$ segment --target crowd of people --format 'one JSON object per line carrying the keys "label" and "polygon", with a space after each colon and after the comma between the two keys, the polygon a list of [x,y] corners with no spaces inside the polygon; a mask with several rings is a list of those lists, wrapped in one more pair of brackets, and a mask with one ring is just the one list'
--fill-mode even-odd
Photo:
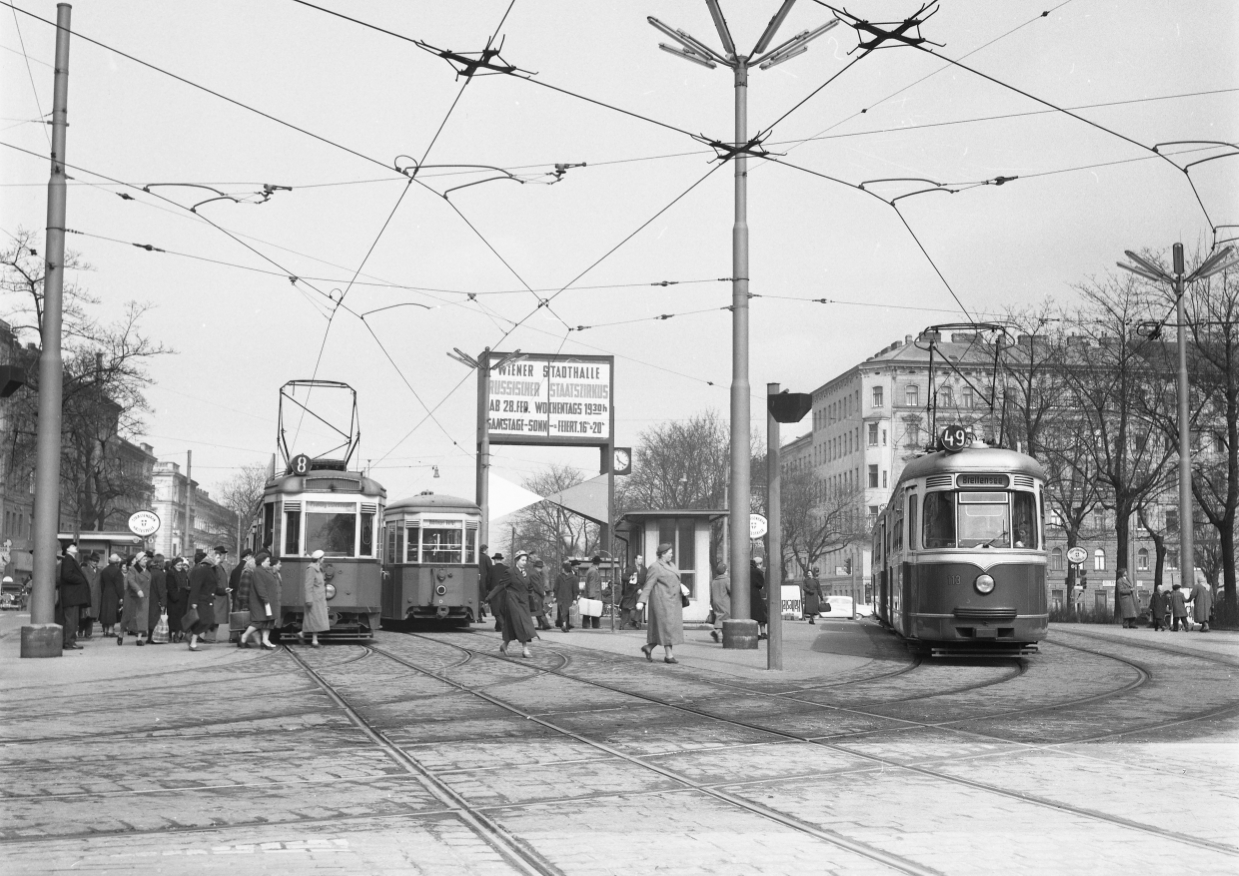
{"label": "crowd of people", "polygon": [[[282,563],[268,552],[245,550],[230,571],[226,564],[229,550],[223,546],[194,552],[192,564],[182,556],[169,558],[144,550],[132,555],[109,554],[105,565],[99,552],[81,553],[76,544],[67,545],[59,558],[56,573],[56,621],[63,627],[63,650],[81,650],[81,641],[94,638],[96,627],[102,639],[114,638],[120,647],[132,636],[137,646],[184,642],[190,651],[199,651],[201,645],[228,641],[231,611],[249,610],[249,625],[241,635],[236,647],[256,647],[275,649],[270,633],[279,625],[284,596]],[[305,573],[301,603],[305,606],[297,639],[319,648],[318,635],[329,629],[325,580],[322,569],[323,551],[314,551]]]}
{"label": "crowd of people", "polygon": [[[1209,632],[1214,606],[1213,592],[1206,582],[1197,581],[1189,591],[1179,583],[1175,583],[1167,590],[1155,585],[1149,601],[1149,629],[1156,631],[1191,631],[1193,622],[1199,625],[1199,632]],[[1140,614],[1136,602],[1136,590],[1130,581],[1126,569],[1118,569],[1115,589],[1117,608],[1124,628],[1136,628]]]}

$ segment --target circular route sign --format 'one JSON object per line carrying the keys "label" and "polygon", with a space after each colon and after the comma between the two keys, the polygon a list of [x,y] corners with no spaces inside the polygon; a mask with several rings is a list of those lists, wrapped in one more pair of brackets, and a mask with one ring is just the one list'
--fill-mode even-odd
{"label": "circular route sign", "polygon": [[311,468],[311,461],[307,454],[298,454],[289,460],[289,473],[296,475],[303,475],[308,474]]}
{"label": "circular route sign", "polygon": [[1084,548],[1077,546],[1070,548],[1067,552],[1067,558],[1069,562],[1077,564],[1082,563],[1087,559],[1087,553]]}
{"label": "circular route sign", "polygon": [[940,434],[940,441],[943,448],[949,452],[957,452],[962,450],[966,445],[968,439],[966,431],[963,426],[957,425],[953,425],[943,428]]}
{"label": "circular route sign", "polygon": [[158,532],[161,526],[161,519],[153,510],[141,510],[132,514],[128,521],[129,530],[137,536],[145,538],[153,535]]}
{"label": "circular route sign", "polygon": [[763,515],[757,514],[750,514],[750,539],[757,539],[762,538],[768,532],[768,521]]}

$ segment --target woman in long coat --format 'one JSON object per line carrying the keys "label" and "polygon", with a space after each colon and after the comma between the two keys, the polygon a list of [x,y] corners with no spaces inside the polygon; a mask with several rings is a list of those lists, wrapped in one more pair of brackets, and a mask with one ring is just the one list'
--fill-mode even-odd
{"label": "woman in long coat", "polygon": [[[533,619],[530,613],[530,595],[532,581],[527,570],[528,555],[520,551],[516,557],[514,568],[500,575],[496,586],[488,595],[487,601],[502,620],[502,643],[499,650],[505,654],[509,642],[516,640],[522,644],[522,657],[532,657],[528,644],[536,635]],[[505,568],[500,564],[495,564],[496,571]]]}
{"label": "woman in long coat", "polygon": [[750,572],[750,583],[751,589],[750,610],[753,620],[758,623],[759,633],[759,639],[768,639],[767,628],[769,617],[765,584],[765,576],[760,564],[761,558],[757,557],[751,561]]}
{"label": "woman in long coat", "polygon": [[1150,616],[1150,625],[1152,630],[1157,631],[1165,629],[1163,618],[1167,608],[1167,599],[1164,591],[1155,585],[1151,594],[1149,606]]}
{"label": "woman in long coat", "polygon": [[714,618],[711,633],[712,638],[717,642],[722,642],[721,635],[724,621],[730,618],[731,594],[731,583],[726,563],[721,561],[716,566],[716,574],[711,583],[711,610]]}
{"label": "woman in long coat", "polygon": [[126,583],[121,636],[118,637],[118,644],[123,644],[123,636],[127,633],[135,633],[138,637],[137,645],[141,646],[145,644],[149,608],[150,586],[150,574],[147,568],[148,559],[145,553],[140,553],[127,567]]}
{"label": "woman in long coat", "polygon": [[1176,583],[1172,587],[1169,597],[1172,617],[1172,631],[1178,631],[1181,622],[1185,632],[1190,630],[1190,626],[1184,593],[1180,584]]}
{"label": "woman in long coat", "polygon": [[527,570],[530,583],[529,598],[529,610],[532,617],[536,619],[538,629],[551,629],[550,624],[546,621],[545,586],[545,579],[541,560],[537,560],[533,567]]}
{"label": "woman in long coat", "polygon": [[150,587],[148,603],[148,639],[152,644],[156,644],[153,640],[153,632],[161,616],[167,609],[168,604],[166,583],[167,579],[166,567],[162,555],[157,554],[150,568]]}
{"label": "woman in long coat", "polygon": [[803,596],[803,613],[810,624],[815,624],[815,617],[821,614],[821,589],[820,584],[814,576],[810,575],[804,579],[802,586]]}
{"label": "woman in long coat", "polygon": [[261,631],[261,648],[273,650],[277,647],[269,641],[275,613],[275,608],[272,601],[276,587],[275,576],[270,564],[270,554],[263,550],[253,557],[254,567],[248,570],[248,575],[243,574],[240,579],[248,585],[246,598],[249,606],[250,622],[238,641],[238,647],[243,648],[249,647],[247,640],[252,633]]}
{"label": "woman in long coat", "polygon": [[1135,621],[1138,615],[1134,588],[1128,578],[1126,568],[1120,568],[1117,575],[1116,586],[1116,593],[1117,607],[1122,619],[1122,627],[1127,628],[1135,628]]}
{"label": "woman in long coat", "polygon": [[678,662],[673,653],[673,645],[684,642],[683,631],[683,608],[681,598],[685,593],[678,570],[674,565],[674,558],[671,544],[663,543],[658,546],[655,562],[648,567],[645,584],[637,598],[637,611],[642,610],[647,603],[650,609],[647,627],[647,643],[641,649],[648,661],[652,662],[652,651],[656,645],[664,646],[664,663],[674,664]]}
{"label": "woman in long coat", "polygon": [[1201,625],[1201,632],[1209,632],[1209,621],[1213,606],[1213,596],[1212,591],[1208,584],[1198,582],[1194,586],[1189,598],[1192,603],[1192,615],[1194,620]]}
{"label": "woman in long coat", "polygon": [[188,587],[188,578],[185,571],[186,563],[182,557],[175,557],[166,564],[166,581],[168,618],[170,641],[179,642],[183,637],[182,619],[187,607]]}
{"label": "woman in long coat", "polygon": [[316,648],[320,646],[318,640],[318,633],[327,631],[330,625],[326,601],[326,582],[322,567],[323,550],[315,550],[312,555],[312,562],[307,565],[304,580],[304,612],[301,632],[298,637],[303,639],[306,632],[311,635],[311,646]]}
{"label": "woman in long coat", "polygon": [[125,583],[124,575],[120,565],[121,560],[118,554],[110,554],[108,565],[100,572],[100,606],[99,619],[102,626],[102,636],[110,636],[115,634],[115,627],[119,621],[121,612],[119,608],[124,597]]}

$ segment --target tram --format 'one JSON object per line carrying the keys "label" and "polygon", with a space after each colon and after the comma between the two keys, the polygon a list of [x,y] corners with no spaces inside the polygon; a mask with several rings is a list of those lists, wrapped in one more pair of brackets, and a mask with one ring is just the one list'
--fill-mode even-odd
{"label": "tram", "polygon": [[480,581],[479,564],[481,509],[473,501],[427,492],[389,504],[383,516],[385,544],[382,595],[382,619],[385,624],[395,627],[412,620],[433,620],[463,625],[478,619],[485,583]]}
{"label": "tram", "polygon": [[[323,567],[330,629],[318,637],[328,640],[369,640],[379,628],[382,576],[379,533],[386,500],[386,489],[363,473],[348,468],[360,436],[356,423],[356,394],[348,384],[321,380],[289,382],[280,389],[279,446],[285,461],[285,472],[269,477],[265,486],[255,543],[282,563],[281,586],[276,628],[283,635],[300,632],[304,611],[304,577],[314,551],[324,551]],[[323,397],[339,391],[352,395],[352,411],[346,431],[337,430],[345,439],[337,456],[290,455],[284,425],[284,402],[314,414],[307,405],[312,391]]]}
{"label": "tram", "polygon": [[1033,654],[1048,631],[1047,554],[1043,538],[1045,471],[1035,459],[1016,451],[970,444],[961,427],[944,430],[945,447],[956,446],[958,450],[941,449],[911,461],[905,467],[874,529],[873,546],[876,616],[915,650],[938,656],[979,654],[1001,656]]}

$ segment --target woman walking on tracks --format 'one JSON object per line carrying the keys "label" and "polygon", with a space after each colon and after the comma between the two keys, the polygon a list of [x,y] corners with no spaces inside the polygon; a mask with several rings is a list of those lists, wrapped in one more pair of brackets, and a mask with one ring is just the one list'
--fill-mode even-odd
{"label": "woman walking on tracks", "polygon": [[498,577],[496,585],[488,594],[486,600],[502,623],[502,643],[499,650],[505,654],[509,642],[516,640],[522,644],[522,656],[528,658],[532,656],[528,644],[536,635],[529,602],[530,581],[526,568],[529,556],[523,551],[516,553],[515,568],[509,571],[499,563],[495,567]]}
{"label": "woman walking on tracks", "polygon": [[329,631],[330,626],[329,616],[326,603],[326,582],[322,567],[322,560],[325,555],[322,550],[315,550],[311,555],[312,561],[306,568],[304,579],[304,590],[303,599],[305,609],[299,639],[304,640],[304,634],[309,633],[311,637],[310,646],[316,648],[320,647],[317,633]]}
{"label": "woman walking on tracks", "polygon": [[647,643],[641,649],[648,661],[652,662],[652,653],[655,646],[660,645],[665,649],[664,663],[672,664],[679,663],[673,653],[673,645],[684,642],[683,631],[683,610],[682,597],[686,595],[678,570],[675,566],[671,543],[663,543],[658,546],[655,562],[648,568],[645,584],[638,596],[636,607],[639,613],[647,603],[650,611],[647,627]]}

